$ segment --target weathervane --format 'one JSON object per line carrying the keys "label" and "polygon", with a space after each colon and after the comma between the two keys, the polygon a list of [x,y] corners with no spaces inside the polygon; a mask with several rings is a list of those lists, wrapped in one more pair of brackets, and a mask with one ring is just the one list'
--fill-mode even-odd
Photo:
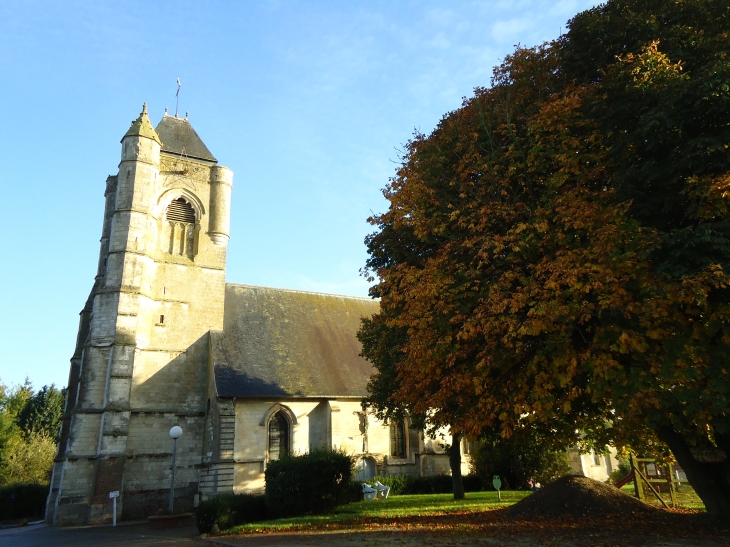
{"label": "weathervane", "polygon": [[175,116],[177,119],[178,115],[179,93],[181,87],[181,83],[179,78],[177,78],[177,86],[178,86],[176,94],[176,111]]}

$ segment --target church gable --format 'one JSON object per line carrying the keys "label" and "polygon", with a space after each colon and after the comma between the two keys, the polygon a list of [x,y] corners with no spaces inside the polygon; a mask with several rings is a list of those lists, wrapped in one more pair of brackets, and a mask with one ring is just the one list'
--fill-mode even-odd
{"label": "church gable", "polygon": [[226,284],[224,323],[223,331],[211,331],[211,353],[217,397],[366,397],[367,383],[373,371],[372,365],[359,355],[361,347],[356,337],[361,318],[370,316],[379,310],[379,302],[371,299],[233,284]]}

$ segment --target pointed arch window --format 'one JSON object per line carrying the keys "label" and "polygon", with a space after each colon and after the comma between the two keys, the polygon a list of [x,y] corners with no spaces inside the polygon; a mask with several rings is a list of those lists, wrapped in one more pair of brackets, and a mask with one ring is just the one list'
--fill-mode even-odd
{"label": "pointed arch window", "polygon": [[390,423],[390,455],[393,457],[402,458],[406,458],[406,452],[407,448],[406,443],[406,428],[403,420],[399,420]]}
{"label": "pointed arch window", "polygon": [[268,431],[269,443],[269,460],[272,461],[279,459],[290,454],[290,427],[289,422],[283,412],[279,411],[273,416],[269,422]]}

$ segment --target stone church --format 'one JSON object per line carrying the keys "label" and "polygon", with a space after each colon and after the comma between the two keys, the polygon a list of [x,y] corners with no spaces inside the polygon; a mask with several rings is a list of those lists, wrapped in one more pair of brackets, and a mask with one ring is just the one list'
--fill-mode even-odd
{"label": "stone church", "polygon": [[341,448],[356,458],[358,478],[397,474],[424,475],[450,473],[442,439],[431,439],[404,423],[383,424],[360,408],[373,367],[361,357],[356,335],[361,319],[377,312],[379,303],[372,299],[227,283],[225,277],[233,172],[218,162],[186,119],[165,115],[155,129],[145,108],[122,138],[118,174],[107,177],[99,260],[93,287],[80,316],[79,330],[70,369],[67,400],[47,504],[46,521],[59,525],[106,522],[112,518],[109,492],[118,491],[118,518],[141,518],[167,506],[170,487],[173,443],[167,432],[178,424],[184,431],[176,446],[175,503],[178,508],[191,508],[200,500],[222,493],[263,492],[265,466],[285,454],[305,452],[314,447]]}

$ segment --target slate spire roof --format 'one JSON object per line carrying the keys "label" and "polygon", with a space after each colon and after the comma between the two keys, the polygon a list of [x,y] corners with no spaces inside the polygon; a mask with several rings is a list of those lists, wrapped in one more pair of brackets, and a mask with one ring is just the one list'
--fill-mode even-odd
{"label": "slate spire roof", "polygon": [[140,136],[149,138],[161,144],[160,138],[150,122],[147,111],[146,103],[144,103],[142,111],[137,119],[132,122],[130,127],[124,136],[122,140],[129,136]]}
{"label": "slate spire roof", "polygon": [[156,131],[162,142],[162,151],[167,153],[199,160],[217,163],[217,159],[212,154],[193,128],[187,118],[183,119],[165,114],[157,126]]}

